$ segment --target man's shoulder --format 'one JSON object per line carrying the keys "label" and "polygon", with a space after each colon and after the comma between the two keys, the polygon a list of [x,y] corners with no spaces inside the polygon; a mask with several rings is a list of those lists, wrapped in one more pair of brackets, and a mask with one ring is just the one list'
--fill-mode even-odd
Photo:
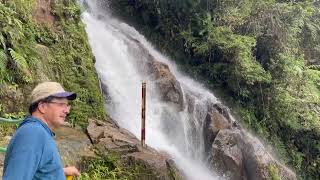
{"label": "man's shoulder", "polygon": [[33,133],[44,133],[46,132],[44,128],[41,124],[35,121],[31,121],[31,122],[26,123],[20,126],[17,130],[18,131],[25,131],[29,132],[29,131]]}
{"label": "man's shoulder", "polygon": [[48,140],[48,136],[46,132],[43,127],[40,126],[42,125],[35,122],[29,122],[20,126],[16,131],[9,144],[8,149],[9,152],[13,151],[16,152],[27,151],[31,149],[31,150],[38,149],[36,148],[45,146],[45,145]]}

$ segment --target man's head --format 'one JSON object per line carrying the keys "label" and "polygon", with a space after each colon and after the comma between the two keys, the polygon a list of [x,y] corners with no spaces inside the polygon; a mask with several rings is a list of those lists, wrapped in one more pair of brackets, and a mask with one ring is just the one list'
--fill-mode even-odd
{"label": "man's head", "polygon": [[70,111],[70,106],[68,103],[69,100],[74,100],[78,96],[74,93],[65,91],[59,83],[55,82],[45,82],[37,85],[34,89],[31,94],[31,103],[29,107],[29,111],[32,115],[37,117],[44,121],[48,124],[50,128],[55,128],[60,126],[64,124],[64,121],[67,115]]}

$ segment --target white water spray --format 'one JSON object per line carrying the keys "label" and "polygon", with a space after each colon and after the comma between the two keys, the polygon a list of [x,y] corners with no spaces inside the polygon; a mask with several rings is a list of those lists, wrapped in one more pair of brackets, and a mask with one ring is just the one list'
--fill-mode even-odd
{"label": "white water spray", "polygon": [[[154,49],[135,29],[108,16],[103,13],[99,15],[95,14],[100,10],[95,9],[93,1],[87,2],[92,11],[83,13],[83,20],[86,25],[89,41],[96,59],[96,69],[103,85],[107,88],[109,99],[106,106],[109,115],[122,127],[129,130],[139,138],[140,134],[141,94],[141,82],[147,79],[147,99],[146,118],[147,122],[146,133],[146,144],[154,148],[168,152],[174,159],[179,169],[183,171],[188,179],[197,180],[210,180],[221,179],[206,167],[204,160],[204,155],[203,132],[202,133],[203,122],[207,113],[207,104],[217,102],[216,98],[199,84],[187,77],[180,74],[173,63]],[[141,46],[148,51],[149,54],[159,61],[166,63],[179,82],[184,92],[188,91],[195,99],[193,113],[188,112],[187,104],[183,111],[177,112],[164,102],[159,101],[155,86],[149,77],[143,77],[136,66],[140,59],[146,59],[147,54],[142,53]],[[167,122],[175,127],[170,127],[166,126]]]}

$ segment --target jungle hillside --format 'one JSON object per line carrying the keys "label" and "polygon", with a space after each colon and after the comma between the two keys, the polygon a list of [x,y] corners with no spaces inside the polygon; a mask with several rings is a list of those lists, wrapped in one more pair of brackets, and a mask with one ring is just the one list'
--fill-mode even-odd
{"label": "jungle hillside", "polygon": [[114,14],[134,26],[150,40],[156,47],[176,61],[182,70],[203,83],[228,103],[237,118],[241,120],[245,126],[274,147],[279,159],[296,171],[300,179],[320,179],[320,173],[320,34],[320,3],[307,0],[239,0],[167,0],[163,1],[135,0],[109,0],[102,4],[110,6]]}

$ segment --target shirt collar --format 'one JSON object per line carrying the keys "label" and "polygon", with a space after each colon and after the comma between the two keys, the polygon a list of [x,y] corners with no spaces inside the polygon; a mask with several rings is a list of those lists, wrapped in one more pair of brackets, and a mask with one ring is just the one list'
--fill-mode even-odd
{"label": "shirt collar", "polygon": [[53,137],[55,136],[55,133],[50,129],[46,123],[39,119],[33,116],[29,116],[27,117],[20,123],[19,127],[20,127],[24,124],[31,122],[35,122],[41,124],[48,133]]}

